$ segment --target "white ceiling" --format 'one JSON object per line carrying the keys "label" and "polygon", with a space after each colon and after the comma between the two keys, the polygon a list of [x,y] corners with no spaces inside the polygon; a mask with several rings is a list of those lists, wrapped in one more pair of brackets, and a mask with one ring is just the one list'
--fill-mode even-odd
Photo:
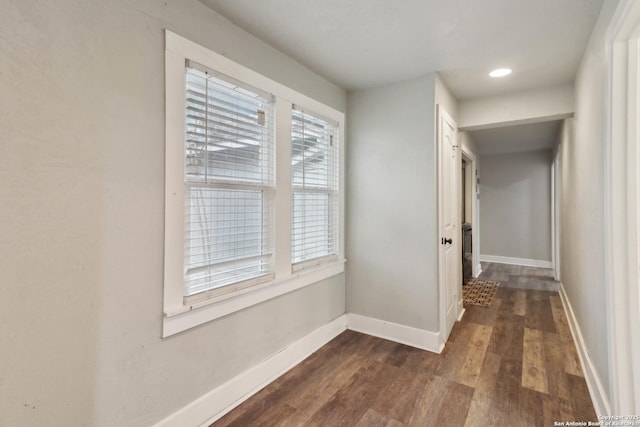
{"label": "white ceiling", "polygon": [[562,120],[550,121],[512,126],[477,130],[468,132],[472,140],[477,146],[480,154],[492,154],[531,151],[546,149],[550,149],[554,146],[562,124]]}
{"label": "white ceiling", "polygon": [[[303,0],[199,0],[204,4],[319,74],[348,90],[360,89],[413,78],[435,71],[439,72],[458,100],[558,84],[572,81],[603,0],[325,0],[321,1]],[[489,78],[486,74],[492,69],[506,66],[514,69],[512,76],[497,80]]]}

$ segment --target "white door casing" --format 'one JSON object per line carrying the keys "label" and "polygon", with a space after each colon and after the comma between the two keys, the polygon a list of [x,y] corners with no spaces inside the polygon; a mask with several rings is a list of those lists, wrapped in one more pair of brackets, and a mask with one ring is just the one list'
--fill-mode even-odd
{"label": "white door casing", "polygon": [[610,373],[611,405],[605,409],[611,414],[637,414],[640,410],[640,338],[637,331],[640,326],[640,206],[640,115],[640,0],[620,0],[607,32],[608,75],[606,156],[605,161],[605,258],[608,297],[609,367]]}
{"label": "white door casing", "polygon": [[[468,162],[468,169],[470,177],[470,184],[466,190],[466,191],[471,193],[470,201],[472,232],[472,276],[477,278],[480,273],[479,270],[479,223],[479,208],[477,188],[478,168],[478,163],[476,157],[470,149],[464,145],[461,137],[461,133],[459,131],[458,135],[460,143],[460,150],[462,157],[466,158]],[[460,242],[463,241],[461,235]],[[465,222],[461,218],[461,222]]]}
{"label": "white door casing", "polygon": [[446,342],[456,320],[461,313],[461,248],[460,244],[461,228],[458,205],[458,194],[460,187],[460,151],[458,146],[457,125],[441,105],[437,105],[437,112],[438,183],[439,263],[440,330],[442,343]]}

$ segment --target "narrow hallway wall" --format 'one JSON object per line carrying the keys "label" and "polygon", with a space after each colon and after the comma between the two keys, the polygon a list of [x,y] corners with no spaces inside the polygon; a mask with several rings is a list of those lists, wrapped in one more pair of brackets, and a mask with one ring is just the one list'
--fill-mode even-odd
{"label": "narrow hallway wall", "polygon": [[565,128],[561,135],[559,148],[560,168],[561,220],[560,251],[561,265],[560,278],[582,334],[584,347],[586,351],[586,374],[590,376],[595,398],[596,409],[608,405],[610,381],[606,314],[607,286],[605,278],[605,239],[604,186],[606,100],[607,68],[607,59],[605,51],[605,32],[618,1],[604,1],[602,10],[579,69],[575,83],[576,101],[575,117],[573,121],[573,130]]}

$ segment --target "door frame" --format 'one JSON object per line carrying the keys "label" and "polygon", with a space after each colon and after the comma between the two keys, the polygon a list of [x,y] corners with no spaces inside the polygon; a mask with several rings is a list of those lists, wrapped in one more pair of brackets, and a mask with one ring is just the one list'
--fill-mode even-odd
{"label": "door frame", "polygon": [[551,191],[552,241],[552,264],[554,280],[561,282],[560,272],[561,272],[561,213],[562,187],[561,180],[561,168],[560,170],[562,151],[562,141],[566,140],[570,138],[567,134],[571,131],[572,121],[571,117],[563,120],[561,129],[560,142],[557,144],[552,152],[553,158],[551,169]]}
{"label": "door frame", "polygon": [[[456,141],[458,144],[458,163],[457,168],[461,167],[460,161],[461,158],[460,153],[457,124],[440,104],[436,104],[436,168],[437,182],[436,186],[437,194],[437,242],[436,240],[438,259],[439,321],[439,334],[438,334],[441,349],[448,340],[448,336],[451,329],[447,323],[446,272],[444,267],[443,250],[440,240],[444,233],[442,226],[442,197],[444,193],[441,187],[443,181],[442,174],[441,154],[443,141],[442,138],[441,119],[443,115],[455,125],[456,131]],[[459,310],[456,316],[457,320],[461,319],[464,313],[461,282],[462,280],[462,263],[460,258],[460,262],[456,263],[457,279],[459,290],[459,300],[454,306]],[[459,215],[456,215],[457,218],[456,223],[457,230],[455,239],[458,241],[455,244],[460,248],[461,226]],[[454,174],[456,181],[455,185],[460,189],[460,172]],[[456,199],[456,212],[459,210],[457,205],[458,201]]]}
{"label": "door frame", "polygon": [[[479,261],[479,208],[477,186],[478,168],[476,155],[471,151],[469,147],[462,143],[461,134],[459,131],[459,143],[461,154],[460,159],[466,158],[470,165],[472,177],[471,178],[471,188],[467,190],[472,193],[471,201],[472,219],[472,276],[476,277],[480,274],[480,270],[478,269]],[[459,193],[461,193],[461,182],[459,188]]]}
{"label": "door frame", "polygon": [[640,368],[637,363],[640,358],[640,338],[637,333],[640,326],[640,315],[637,310],[640,305],[640,263],[638,258],[640,243],[640,220],[637,216],[640,212],[640,151],[637,146],[640,141],[640,130],[638,126],[638,116],[640,112],[640,2],[636,0],[621,0],[609,24],[606,36],[608,75],[606,111],[607,115],[605,143],[605,264],[608,287],[607,298],[609,363],[611,391],[609,412],[613,414],[636,414],[640,412]]}

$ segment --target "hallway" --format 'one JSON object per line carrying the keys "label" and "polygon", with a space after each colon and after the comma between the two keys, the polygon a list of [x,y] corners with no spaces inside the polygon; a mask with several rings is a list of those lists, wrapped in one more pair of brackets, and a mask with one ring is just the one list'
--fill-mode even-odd
{"label": "hallway", "polygon": [[304,361],[218,421],[213,426],[421,426],[549,426],[555,421],[595,421],[596,418],[558,292],[548,290],[556,287],[549,270],[496,264],[483,264],[482,279],[501,281],[501,286],[491,307],[466,306],[466,312],[461,322],[457,322],[444,351],[439,355],[347,330]]}

